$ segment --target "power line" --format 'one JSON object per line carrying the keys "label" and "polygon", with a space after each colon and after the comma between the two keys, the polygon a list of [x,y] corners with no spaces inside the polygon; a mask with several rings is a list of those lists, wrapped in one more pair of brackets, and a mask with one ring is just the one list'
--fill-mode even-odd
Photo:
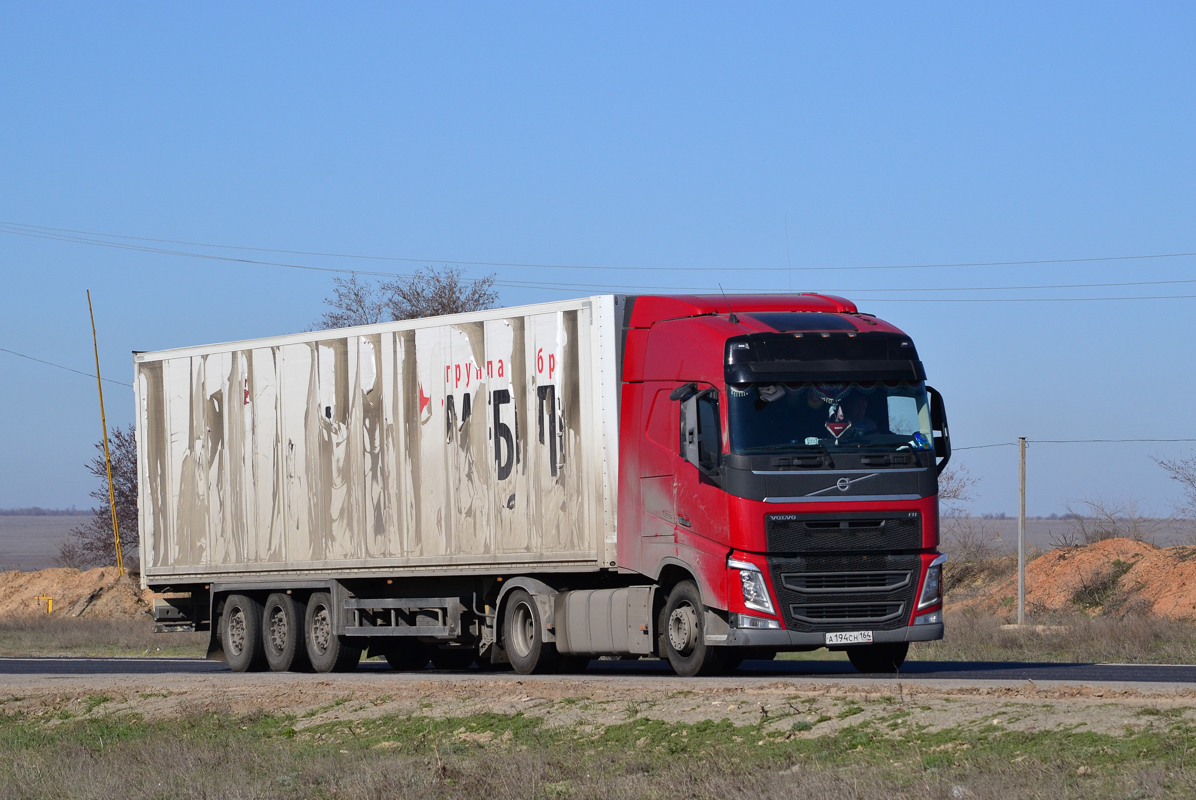
{"label": "power line", "polygon": [[[0,222],[0,232],[27,237],[131,251],[223,262],[385,278],[411,278],[412,274],[309,265],[194,252],[83,238],[79,236],[16,230],[9,228],[10,223]],[[496,278],[495,285],[513,288],[531,288],[555,291],[695,291],[712,292],[719,291],[718,287],[700,287],[527,281]],[[933,298],[903,297],[897,298],[871,297],[872,302],[945,302],[962,303],[991,302],[1086,302],[1144,300],[1194,299],[1196,295],[1166,295],[1162,296],[1119,296],[1051,298]],[[1143,286],[1196,283],[1196,279],[1169,281],[1127,282],[1099,284],[1062,284],[1012,287],[963,287],[908,289],[844,289],[822,290],[831,293],[843,293],[923,291],[992,291]],[[496,262],[456,262],[434,261],[440,263],[486,264],[492,266],[502,266]],[[231,247],[220,245],[194,245],[216,247]],[[538,266],[508,264],[505,266]],[[1022,263],[1049,263],[1045,262],[1017,262]],[[1141,256],[1148,259],[1156,256]]]}
{"label": "power line", "polygon": [[[1084,439],[1044,440],[1026,438],[1027,444],[1068,444],[1091,443],[1177,443],[1196,442],[1196,438],[1131,438],[1109,439]],[[990,444],[952,448],[952,452],[959,451],[1012,446],[1017,446],[1017,442],[1002,442]]]}
{"label": "power line", "polygon": [[322,257],[470,266],[560,269],[694,272],[699,271],[725,272],[730,271],[760,272],[821,271],[930,269],[1005,266],[1021,266],[1168,259],[1196,256],[1196,252],[1185,252],[1073,258],[978,262],[959,262],[919,264],[863,265],[807,267],[684,267],[618,266],[477,261],[453,259],[406,257],[296,250],[250,246],[229,245],[135,236],[69,229],[0,221],[0,225],[12,229],[4,232],[17,233],[24,231],[91,236],[187,246]]}
{"label": "power line", "polygon": [[[4,348],[0,348],[0,352],[3,352],[46,365],[88,377],[94,379],[97,377],[93,374],[89,373],[51,362],[21,353]],[[102,378],[103,381],[127,387],[132,389],[132,384],[130,384],[106,378]]]}

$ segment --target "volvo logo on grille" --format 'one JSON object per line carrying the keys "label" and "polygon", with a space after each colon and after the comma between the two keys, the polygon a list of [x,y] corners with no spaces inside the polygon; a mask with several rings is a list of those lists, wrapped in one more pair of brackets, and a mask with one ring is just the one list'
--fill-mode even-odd
{"label": "volvo logo on grille", "polygon": [[822,489],[807,494],[806,497],[811,497],[820,495],[838,488],[839,492],[846,492],[849,488],[855,484],[878,476],[880,473],[871,473],[852,478],[850,477],[841,477],[833,484]]}

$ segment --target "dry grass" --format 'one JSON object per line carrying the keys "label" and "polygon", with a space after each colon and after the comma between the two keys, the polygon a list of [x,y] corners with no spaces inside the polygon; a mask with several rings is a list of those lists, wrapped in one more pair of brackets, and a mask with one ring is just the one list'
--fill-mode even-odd
{"label": "dry grass", "polygon": [[[895,713],[891,725],[855,727],[820,737],[763,736],[755,727],[717,723],[681,725],[642,721],[610,726],[594,734],[581,730],[550,730],[519,715],[437,720],[415,717],[388,718],[368,727],[330,724],[296,733],[284,718],[210,714],[158,723],[142,723],[132,716],[48,723],[0,715],[0,773],[6,774],[6,796],[14,799],[115,800],[225,798],[229,800],[320,797],[354,800],[465,798],[496,800],[564,798],[723,798],[727,800],[778,800],[795,796],[889,800],[894,797],[943,798],[1191,797],[1196,791],[1196,776],[1185,768],[1190,726],[1182,720],[1162,717],[1137,733],[1109,736],[1065,730],[1030,734],[981,732],[970,726],[935,732],[906,730]],[[464,731],[489,731],[465,739]]]}
{"label": "dry grass", "polygon": [[125,619],[70,618],[46,615],[0,618],[0,655],[9,656],[80,655],[166,655],[202,656],[206,651],[208,633],[188,633],[154,634],[149,618]]}
{"label": "dry grass", "polygon": [[912,646],[909,658],[919,660],[950,661],[1017,661],[1089,663],[1135,663],[1196,664],[1196,626],[1132,612],[1119,616],[1091,616],[1082,613],[1034,617],[1027,622],[1046,628],[1019,630],[1003,627],[1000,619],[990,615],[967,612],[947,612],[945,638],[937,642],[918,643]]}

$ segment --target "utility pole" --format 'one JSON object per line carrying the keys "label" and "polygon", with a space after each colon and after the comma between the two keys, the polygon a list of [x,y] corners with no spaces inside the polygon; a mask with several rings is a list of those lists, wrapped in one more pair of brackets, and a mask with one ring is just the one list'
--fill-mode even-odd
{"label": "utility pole", "polygon": [[93,334],[93,345],[95,354],[97,379],[103,436],[104,453],[107,472],[111,517],[114,539],[116,563],[118,571],[118,577],[124,574],[123,556],[120,541],[117,511],[115,504],[114,490],[111,463],[102,392],[102,380],[100,376],[100,364],[98,356],[98,341],[96,334],[92,305],[89,290],[87,294]]}
{"label": "utility pole", "polygon": [[1026,547],[1026,437],[1019,437],[1018,441],[1019,449],[1019,506],[1018,529],[1018,603],[1017,607],[1018,625],[1025,625],[1025,579]]}

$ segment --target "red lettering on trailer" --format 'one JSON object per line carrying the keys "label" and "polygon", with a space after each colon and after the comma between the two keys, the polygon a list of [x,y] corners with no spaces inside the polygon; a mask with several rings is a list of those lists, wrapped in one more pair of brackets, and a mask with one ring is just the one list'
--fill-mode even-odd
{"label": "red lettering on trailer", "polygon": [[445,379],[445,383],[447,384],[451,382],[451,366],[446,364],[445,369],[446,376]]}
{"label": "red lettering on trailer", "polygon": [[461,376],[461,369],[460,365],[455,365],[455,378],[454,387],[460,386]]}
{"label": "red lettering on trailer", "polygon": [[537,365],[537,373],[542,374],[544,369],[543,352],[543,348],[540,348],[537,352],[537,357],[536,361]]}
{"label": "red lettering on trailer", "polygon": [[498,377],[504,377],[504,364],[502,359],[499,359],[498,370]]}
{"label": "red lettering on trailer", "polygon": [[548,358],[549,372],[549,377],[552,378],[555,368],[555,354],[550,353]]}
{"label": "red lettering on trailer", "polygon": [[494,378],[493,367],[493,360],[487,360],[487,374],[489,378]]}

